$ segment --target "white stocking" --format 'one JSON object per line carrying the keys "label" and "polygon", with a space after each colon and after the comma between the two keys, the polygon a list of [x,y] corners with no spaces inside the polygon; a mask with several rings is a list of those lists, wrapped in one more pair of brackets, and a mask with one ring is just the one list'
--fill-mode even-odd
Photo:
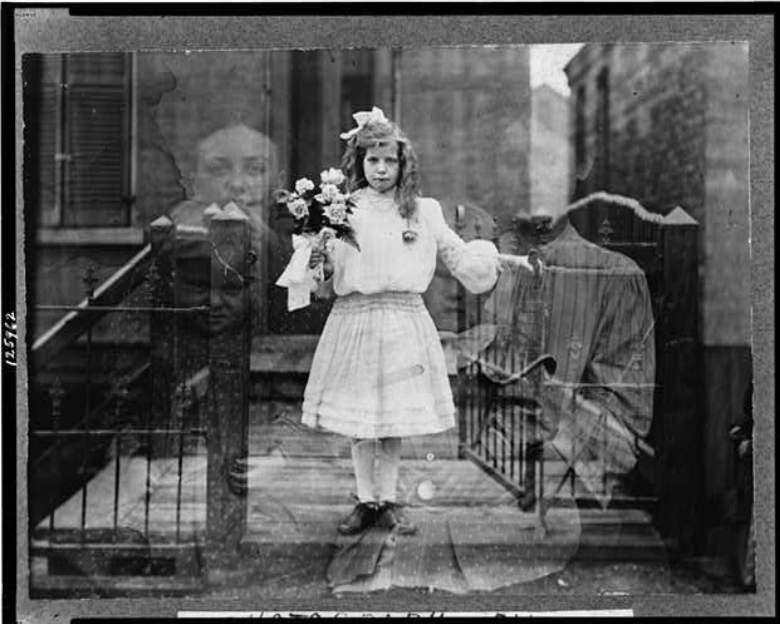
{"label": "white stocking", "polygon": [[352,441],[351,452],[356,479],[358,500],[362,503],[374,502],[373,483],[374,462],[376,447],[376,441],[372,439],[356,439]]}
{"label": "white stocking", "polygon": [[402,439],[397,437],[381,438],[378,442],[377,464],[378,474],[378,498],[379,502],[396,502],[396,494],[399,472],[402,443]]}

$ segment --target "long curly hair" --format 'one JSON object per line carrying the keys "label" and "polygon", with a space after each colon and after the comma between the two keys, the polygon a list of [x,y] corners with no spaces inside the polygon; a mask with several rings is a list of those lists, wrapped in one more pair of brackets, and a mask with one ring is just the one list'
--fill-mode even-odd
{"label": "long curly hair", "polygon": [[369,148],[387,145],[394,141],[398,144],[399,174],[395,192],[400,215],[407,219],[412,217],[416,210],[416,200],[420,195],[417,157],[411,144],[406,136],[394,122],[388,120],[387,122],[370,122],[349,139],[342,161],[342,170],[347,178],[349,193],[369,186],[362,163]]}

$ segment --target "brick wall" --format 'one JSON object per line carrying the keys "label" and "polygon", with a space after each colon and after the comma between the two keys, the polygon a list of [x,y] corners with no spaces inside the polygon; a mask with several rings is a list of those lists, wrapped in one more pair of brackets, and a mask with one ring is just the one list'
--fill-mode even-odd
{"label": "brick wall", "polygon": [[[577,138],[576,115],[577,92],[584,93],[584,151],[587,157],[575,172],[583,174],[581,180],[572,179],[571,192],[578,197],[600,188],[638,198],[649,210],[665,213],[679,204],[699,222],[700,330],[704,347],[701,395],[703,414],[701,445],[704,463],[701,503],[709,510],[701,519],[706,528],[700,533],[709,540],[714,527],[723,522],[723,502],[734,489],[733,452],[727,433],[730,425],[742,416],[742,400],[751,375],[750,346],[750,306],[748,84],[747,44],[726,43],[687,45],[674,44],[588,45],[566,66],[572,93],[571,103],[570,142],[575,147]],[[597,76],[606,67],[609,77],[609,155],[608,180],[600,180],[589,164],[598,163],[597,110]]]}
{"label": "brick wall", "polygon": [[[572,92],[584,87],[586,154],[585,163],[575,163],[580,182],[575,191],[577,198],[599,189],[635,196],[650,210],[665,213],[680,203],[697,220],[701,219],[704,199],[705,120],[706,90],[700,70],[705,58],[701,47],[654,45],[649,44],[617,46],[595,44],[589,47],[591,54],[588,58],[577,58],[568,66]],[[598,122],[599,93],[597,84],[599,73],[606,68],[608,80],[609,128],[608,134],[609,162],[604,164],[606,179],[598,176],[600,130]],[[572,144],[576,130],[573,123],[571,128]]]}
{"label": "brick wall", "polygon": [[704,209],[705,139],[705,87],[697,69],[704,60],[700,51],[695,49],[678,50],[672,47],[640,56],[637,61],[648,64],[646,72],[635,72],[632,67],[617,68],[610,76],[610,86],[614,85],[610,114],[610,143],[609,190],[626,195],[633,194],[650,210],[664,213],[680,204],[698,221],[702,222]]}
{"label": "brick wall", "polygon": [[[749,345],[749,301],[750,295],[748,237],[747,53],[744,46],[722,43],[714,44],[672,44],[588,45],[566,66],[573,95],[571,101],[570,143],[574,146],[577,140],[577,91],[584,88],[584,162],[576,163],[571,188],[572,196],[579,197],[599,189],[635,197],[650,210],[664,214],[679,204],[701,224],[700,254],[702,338],[705,345]],[[608,76],[608,135],[600,131],[598,77],[605,68]],[[605,165],[599,141],[608,136],[608,161]]]}

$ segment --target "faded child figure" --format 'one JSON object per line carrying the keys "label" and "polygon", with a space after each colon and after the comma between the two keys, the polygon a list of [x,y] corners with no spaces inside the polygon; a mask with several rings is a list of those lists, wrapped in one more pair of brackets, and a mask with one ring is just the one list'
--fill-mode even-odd
{"label": "faded child figure", "polygon": [[310,262],[313,267],[325,260],[325,275],[337,297],[315,353],[303,403],[303,422],[310,427],[319,427],[352,438],[351,451],[357,485],[357,506],[337,529],[344,535],[356,534],[377,523],[407,535],[417,530],[396,497],[402,437],[439,433],[455,426],[455,408],[439,336],[422,298],[433,277],[438,252],[453,274],[473,293],[484,293],[494,286],[500,269],[497,248],[488,241],[463,242],[446,224],[438,200],[419,196],[417,160],[407,136],[376,107],[370,112],[355,114],[359,126],[341,135],[348,143],[342,165],[355,207],[350,218],[360,249],[336,239],[327,250],[314,252]]}
{"label": "faded child figure", "polygon": [[[277,156],[275,144],[265,135],[237,121],[215,131],[197,143],[193,196],[176,205],[169,215],[180,230],[207,228],[215,209],[223,210],[232,203],[249,219],[252,248],[262,266],[266,266],[269,256],[281,253],[278,237],[268,226],[270,187],[277,174]],[[209,303],[208,272],[202,267],[198,275],[182,275],[185,282],[181,284],[180,293],[188,305],[203,305]],[[214,333],[220,331],[237,315],[240,308],[240,293],[235,293],[236,301],[230,301],[231,292],[216,293],[222,300],[210,302],[213,309],[209,332]],[[251,290],[252,303],[253,335],[258,331],[258,320],[264,317],[265,300],[260,291],[261,280],[254,280]]]}

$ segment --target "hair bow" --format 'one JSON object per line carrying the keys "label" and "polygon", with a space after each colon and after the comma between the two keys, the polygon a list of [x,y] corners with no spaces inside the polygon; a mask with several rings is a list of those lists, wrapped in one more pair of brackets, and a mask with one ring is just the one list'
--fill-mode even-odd
{"label": "hair bow", "polygon": [[383,112],[380,108],[374,106],[370,112],[366,111],[359,112],[354,114],[353,117],[357,123],[357,127],[341,134],[340,133],[340,138],[347,141],[355,135],[369,123],[387,123],[388,121]]}

